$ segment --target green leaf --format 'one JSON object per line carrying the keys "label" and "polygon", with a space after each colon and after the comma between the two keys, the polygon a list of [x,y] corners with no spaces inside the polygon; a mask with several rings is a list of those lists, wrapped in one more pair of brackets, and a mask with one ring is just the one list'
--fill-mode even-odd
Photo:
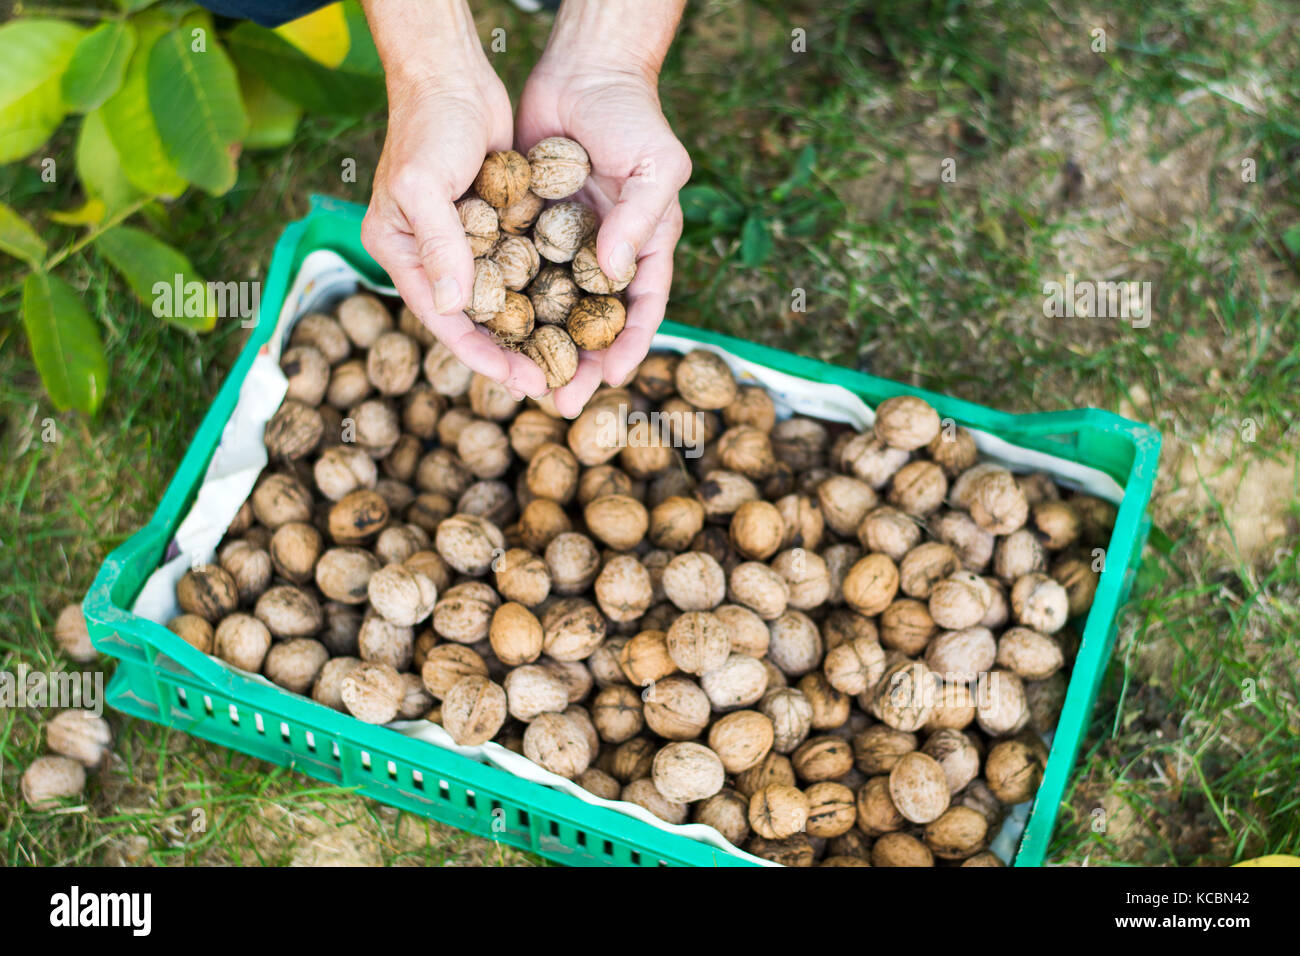
{"label": "green leaf", "polygon": [[146,76],[149,56],[156,42],[168,29],[169,20],[158,11],[150,11],[134,19],[139,33],[135,52],[128,66],[122,88],[101,107],[103,121],[125,175],[130,184],[145,194],[169,197],[180,196],[187,184],[166,156],[149,103]]}
{"label": "green leaf", "polygon": [[148,96],[165,154],[181,175],[210,193],[219,195],[229,190],[237,179],[237,149],[250,125],[241,97],[235,69],[214,36],[202,51],[195,51],[190,32],[183,28],[166,33],[155,45],[148,60]]}
{"label": "green leaf", "polygon": [[67,71],[62,77],[62,96],[67,106],[74,111],[87,112],[100,106],[121,87],[130,58],[136,44],[136,31],[133,25],[124,21],[107,21],[89,33],[79,42]]}
{"label": "green leaf", "polygon": [[785,181],[773,190],[772,197],[775,201],[781,202],[793,191],[803,186],[810,180],[816,160],[816,149],[808,144],[800,153],[790,174]]}
{"label": "green leaf", "polygon": [[744,207],[735,199],[723,191],[710,186],[690,186],[681,190],[679,196],[685,221],[695,223],[712,223],[717,226],[717,218],[721,215],[734,215],[738,223]]}
{"label": "green leaf", "polygon": [[26,157],[45,143],[64,117],[66,109],[61,92],[61,78],[83,33],[81,29],[64,21],[32,19],[13,21],[0,28],[0,164]]}
{"label": "green leaf", "polygon": [[0,251],[27,263],[34,268],[38,268],[48,252],[46,244],[29,224],[21,216],[8,206],[0,203]]}
{"label": "green leaf", "polygon": [[340,67],[350,72],[382,78],[384,74],[384,69],[372,36],[363,10],[358,0],[344,0],[342,7],[349,34],[349,49]]}
{"label": "green leaf", "polygon": [[293,140],[302,112],[301,107],[271,89],[261,77],[245,70],[240,70],[239,75],[243,99],[250,121],[249,130],[244,140],[244,146],[249,149],[265,149],[285,146]]}
{"label": "green leaf", "polygon": [[1281,237],[1283,244],[1294,259],[1300,260],[1300,222],[1289,227],[1283,232]]}
{"label": "green leaf", "polygon": [[22,316],[33,358],[52,401],[60,411],[72,408],[93,416],[101,405],[108,383],[108,372],[97,325],[85,308],[78,294],[61,279],[43,272],[32,272],[23,284]]}
{"label": "green leaf", "polygon": [[108,131],[102,108],[88,113],[83,120],[79,133],[76,149],[76,168],[84,192],[88,200],[98,200],[103,204],[105,216],[110,216],[139,199],[144,194],[132,185],[125,172],[120,157]]}
{"label": "green leaf", "polygon": [[364,115],[379,109],[385,103],[385,88],[382,74],[374,72],[367,52],[354,41],[343,63],[334,71],[311,60],[274,32],[247,22],[241,22],[227,35],[227,42],[232,56],[243,69],[261,76],[277,92],[316,114],[354,116]]}
{"label": "green leaf", "polygon": [[756,213],[751,215],[745,220],[741,234],[741,260],[744,265],[751,268],[761,266],[770,256],[773,245],[769,229],[763,218]]}
{"label": "green leaf", "polygon": [[[94,241],[95,248],[125,280],[138,299],[152,310],[154,315],[181,327],[206,333],[214,327],[217,317],[214,299],[207,285],[184,255],[173,247],[147,232],[129,226],[118,226],[104,233]],[[188,294],[177,297],[173,295],[178,282],[185,293],[202,286],[201,307],[195,307]]]}
{"label": "green leaf", "polygon": [[116,0],[118,7],[125,12],[130,13],[142,10],[158,2],[158,0]]}

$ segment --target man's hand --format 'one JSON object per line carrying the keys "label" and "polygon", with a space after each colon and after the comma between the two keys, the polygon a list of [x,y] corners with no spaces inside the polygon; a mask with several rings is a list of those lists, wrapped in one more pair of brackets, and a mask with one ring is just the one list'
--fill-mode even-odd
{"label": "man's hand", "polygon": [[645,356],[666,309],[672,276],[672,255],[683,226],[677,195],[690,176],[690,159],[662,113],[657,92],[657,73],[680,16],[681,2],[645,3],[641,0],[570,0],[561,10],[548,48],[527,83],[518,110],[516,145],[523,152],[546,136],[564,135],[582,144],[589,154],[593,172],[576,198],[594,207],[601,221],[596,250],[602,270],[609,275],[625,274],[633,261],[638,273],[626,291],[628,314],[625,330],[605,353],[582,353],[575,379],[554,393],[557,410],[569,417],[577,415],[601,382],[623,385]]}
{"label": "man's hand", "polygon": [[483,375],[506,384],[515,398],[546,393],[544,375],[530,360],[500,347],[462,312],[473,285],[473,257],[454,203],[471,185],[488,151],[511,149],[513,126],[508,94],[483,54],[469,14],[461,0],[435,0],[414,4],[367,0],[365,7],[386,68],[389,96],[389,127],[362,230],[362,243],[389,275],[406,304],[462,362]]}

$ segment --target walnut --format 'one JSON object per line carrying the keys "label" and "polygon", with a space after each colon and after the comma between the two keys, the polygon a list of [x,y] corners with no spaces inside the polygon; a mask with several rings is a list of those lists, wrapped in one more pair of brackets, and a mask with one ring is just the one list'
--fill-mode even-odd
{"label": "walnut", "polygon": [[856,562],[845,577],[843,585],[844,600],[851,608],[867,616],[873,616],[882,612],[893,602],[900,584],[900,570],[887,555],[880,553],[871,553]]}
{"label": "walnut", "polygon": [[548,713],[539,714],[525,729],[523,741],[525,757],[553,773],[572,779],[590,766],[592,755],[588,741],[574,721],[563,713]]}
{"label": "walnut", "polygon": [[577,489],[579,466],[577,460],[570,450],[562,444],[548,443],[539,447],[532,456],[524,473],[524,481],[530,493],[541,498],[548,498],[563,504],[570,503]]}
{"label": "walnut", "polygon": [[259,671],[272,641],[272,633],[262,620],[245,614],[231,614],[223,619],[215,628],[213,650],[216,656],[237,668],[254,673]]}
{"label": "walnut", "polygon": [[741,845],[748,839],[750,832],[748,813],[749,800],[735,790],[725,787],[717,793],[696,805],[692,817],[694,823],[710,826],[717,831],[730,843],[735,846]]}
{"label": "walnut", "polygon": [[751,710],[741,710],[729,714],[716,721],[710,729],[708,740],[710,748],[716,753],[727,773],[738,774],[758,765],[770,753],[774,740],[774,731],[772,721],[761,713]]}
{"label": "walnut", "polygon": [[631,555],[620,555],[608,561],[597,577],[594,586],[594,593],[601,610],[608,619],[618,624],[634,621],[641,617],[651,604],[654,595],[650,574],[637,558]]}
{"label": "walnut", "polygon": [[982,572],[992,560],[997,539],[994,535],[980,527],[967,513],[960,511],[947,511],[931,520],[929,527],[934,538],[952,547],[964,567],[969,570]]}
{"label": "walnut", "polygon": [[1104,547],[1108,545],[1117,515],[1116,506],[1110,502],[1087,495],[1076,495],[1070,499],[1070,503],[1074,508],[1080,519],[1082,542],[1087,545]]}
{"label": "walnut", "polygon": [[289,347],[281,356],[281,368],[288,380],[288,390],[284,399],[312,407],[320,406],[330,381],[330,366],[324,355],[315,347],[307,345]]}
{"label": "walnut", "polygon": [[832,587],[829,570],[823,558],[817,553],[798,548],[779,553],[771,563],[771,567],[785,580],[788,591],[788,606],[797,610],[811,610],[819,607],[829,599]]}
{"label": "walnut", "polygon": [[[525,547],[534,552],[545,552],[553,540],[560,535],[571,532],[571,522],[561,506],[554,502],[546,499],[535,499],[526,506],[521,514],[518,525],[520,541]],[[595,549],[588,539],[587,544],[591,554],[595,556]],[[594,580],[595,569],[593,568],[590,574]]]}
{"label": "walnut", "polygon": [[1064,667],[1064,658],[1061,647],[1054,639],[1027,627],[1013,627],[1004,632],[997,641],[996,662],[998,666],[1012,671],[1027,681],[1044,681]]}
{"label": "walnut", "polygon": [[751,854],[785,867],[813,867],[815,860],[815,853],[813,844],[805,834],[799,833],[780,840],[770,840],[757,835],[751,837],[744,847]]}
{"label": "walnut", "polygon": [[987,672],[980,677],[979,692],[976,696],[976,719],[981,729],[991,736],[1000,736],[1017,732],[1028,722],[1029,714],[1023,682],[1019,676],[1009,671],[998,669]]}
{"label": "walnut", "polygon": [[497,422],[476,419],[465,426],[457,439],[457,454],[473,475],[481,479],[493,479],[501,477],[509,469],[511,462],[511,453],[505,432]]}
{"label": "walnut", "polygon": [[422,367],[423,373],[437,394],[451,398],[465,394],[469,389],[474,374],[472,369],[465,365],[442,342],[435,342],[426,352]]}
{"label": "walnut", "polygon": [[623,291],[630,283],[637,273],[634,261],[624,275],[617,277],[608,276],[602,270],[598,262],[596,241],[594,237],[587,240],[574,256],[572,263],[573,278],[580,288],[596,296],[611,296]]}
{"label": "walnut", "polygon": [[505,208],[519,201],[529,189],[531,178],[530,163],[523,155],[513,150],[490,152],[484,161],[473,183],[474,191],[495,209]]}
{"label": "walnut", "polygon": [[503,597],[510,601],[532,608],[542,603],[551,591],[551,576],[544,560],[536,554],[521,548],[507,550],[494,564],[496,587]]}
{"label": "walnut", "polygon": [[339,305],[337,311],[338,320],[344,331],[355,346],[364,349],[370,348],[379,335],[393,328],[393,316],[380,300],[374,296],[366,293],[358,293],[345,298]]}
{"label": "walnut", "polygon": [[949,428],[944,427],[927,445],[927,450],[933,461],[941,467],[949,478],[953,478],[975,465],[978,458],[978,449],[971,433],[962,427]]}
{"label": "walnut", "polygon": [[723,711],[749,706],[759,701],[769,686],[767,668],[756,658],[733,652],[720,666],[702,674],[700,682],[714,710]]}
{"label": "walnut", "polygon": [[756,561],[741,563],[732,569],[727,585],[727,599],[750,609],[764,620],[773,620],[780,617],[787,608],[789,597],[789,588],[784,578],[767,565]]}
{"label": "walnut", "polygon": [[433,629],[438,635],[461,644],[473,644],[489,638],[491,616],[501,602],[498,596],[492,588],[480,581],[467,581],[445,591],[435,606],[433,617]]}
{"label": "walnut", "polygon": [[63,756],[43,756],[37,758],[27,767],[21,779],[20,789],[24,799],[34,810],[54,810],[62,799],[79,796],[84,789],[86,776],[82,764],[73,759]]}
{"label": "walnut", "polygon": [[416,674],[408,672],[400,674],[403,686],[403,697],[398,710],[398,719],[413,720],[425,717],[435,705],[433,699],[424,687],[420,677]]}
{"label": "walnut", "polygon": [[533,230],[533,240],[540,255],[552,263],[566,263],[571,261],[579,249],[596,228],[596,216],[591,209],[577,202],[562,202],[544,210],[539,216]]}
{"label": "walnut", "polygon": [[85,663],[95,659],[98,653],[90,639],[86,623],[80,605],[72,604],[65,606],[58,615],[54,628],[55,641],[66,656],[79,663]]}
{"label": "walnut", "polygon": [[372,609],[364,617],[358,633],[358,653],[363,661],[387,663],[399,672],[409,669],[413,659],[414,631],[411,627],[391,623]]}
{"label": "walnut", "polygon": [[530,461],[538,449],[549,443],[564,444],[567,432],[567,425],[564,421],[555,419],[538,409],[525,409],[514,418],[508,430],[510,444],[516,455],[525,462]]}
{"label": "walnut", "polygon": [[932,853],[924,843],[909,834],[897,832],[892,832],[881,836],[872,846],[872,865],[876,867],[932,867],[934,863]]}
{"label": "walnut", "polygon": [[1003,804],[1013,805],[1032,799],[1042,779],[1044,764],[1036,750],[1021,740],[998,741],[990,750],[985,765],[985,778],[992,794]]}
{"label": "walnut", "polygon": [[855,765],[862,773],[872,776],[889,773],[900,757],[917,749],[918,741],[915,734],[895,729],[883,724],[878,724],[870,727],[853,737],[852,742]]}
{"label": "walnut", "polygon": [[676,672],[678,667],[668,651],[666,631],[650,629],[642,631],[629,640],[620,654],[620,665],[624,674],[633,685],[641,687],[650,685]]}
{"label": "walnut", "polygon": [[299,522],[290,522],[277,529],[271,539],[269,552],[275,571],[282,577],[296,584],[304,584],[312,580],[315,565],[321,553],[323,542],[322,536],[313,525]]}
{"label": "walnut", "polygon": [[206,654],[214,654],[214,630],[211,624],[201,617],[191,614],[182,614],[170,620],[167,625],[168,629],[179,636],[187,643]]}
{"label": "walnut", "polygon": [[988,833],[988,823],[980,813],[967,807],[955,806],[948,809],[937,819],[926,825],[924,832],[925,843],[938,858],[951,860],[965,859],[979,852],[986,845]]}
{"label": "walnut", "polygon": [[614,801],[619,799],[622,788],[615,778],[601,770],[591,767],[584,771],[575,778],[575,782],[584,789],[603,799]]}
{"label": "walnut", "polygon": [[1066,625],[1069,614],[1069,597],[1064,587],[1052,578],[1040,573],[1026,574],[1017,580],[1011,590],[1010,599],[1012,612],[1020,624],[1044,634],[1054,634]]}
{"label": "walnut", "polygon": [[626,309],[618,298],[608,295],[593,295],[582,299],[570,312],[567,321],[567,329],[577,347],[585,351],[602,351],[610,347],[626,323]]}
{"label": "walnut", "polygon": [[823,465],[829,441],[825,426],[809,418],[793,417],[774,424],[771,436],[774,454],[780,460],[788,463],[795,471],[804,471]]}
{"label": "walnut", "polygon": [[545,546],[545,561],[551,577],[553,590],[558,594],[569,595],[585,591],[594,581],[600,568],[600,557],[592,541],[583,534],[565,531],[557,535]]}
{"label": "walnut", "polygon": [[641,732],[644,726],[643,708],[640,694],[633,688],[625,684],[613,684],[598,692],[592,703],[592,720],[601,739],[612,744],[620,744],[631,739]]}
{"label": "walnut", "polygon": [[971,571],[960,571],[934,584],[928,603],[931,616],[937,626],[947,629],[957,630],[978,625],[988,611],[993,598],[992,589],[981,577]]}
{"label": "walnut", "polygon": [[829,684],[840,693],[854,696],[865,693],[877,683],[883,675],[886,667],[885,651],[876,640],[868,637],[858,637],[847,641],[832,649],[826,654],[823,664],[824,673]]}
{"label": "walnut", "polygon": [[46,746],[56,754],[73,759],[89,769],[95,769],[104,765],[109,757],[113,737],[111,727],[105,719],[89,711],[72,709],[62,711],[53,717],[45,726]]}
{"label": "walnut", "polygon": [[814,838],[828,839],[843,835],[853,829],[856,823],[856,802],[854,792],[848,787],[836,782],[824,781],[813,784],[805,793],[809,803],[809,811],[806,825],[807,833]]}
{"label": "walnut", "polygon": [[218,621],[235,610],[239,601],[238,587],[232,575],[219,565],[209,564],[199,564],[183,574],[176,586],[177,602],[183,611],[201,617],[210,622]]}
{"label": "walnut", "polygon": [[566,325],[570,313],[583,297],[569,270],[559,265],[549,264],[541,268],[527,290],[538,323],[561,326]]}
{"label": "walnut", "polygon": [[311,313],[302,317],[295,323],[290,338],[290,346],[311,346],[317,349],[331,366],[338,364],[348,357],[352,348],[351,343],[339,322],[332,317],[322,313]]}
{"label": "walnut", "polygon": [[432,614],[436,599],[436,589],[433,581],[420,571],[409,568],[401,564],[391,564],[373,573],[369,579],[367,589],[371,606],[390,623],[400,626],[409,627],[424,621]]}
{"label": "walnut", "polygon": [[253,491],[251,498],[252,507],[258,521],[267,528],[273,530],[290,521],[310,521],[313,515],[311,494],[301,483],[289,475],[276,473],[266,476]]}
{"label": "walnut", "polygon": [[347,656],[333,657],[323,664],[312,687],[311,696],[313,700],[338,711],[346,711],[342,696],[342,685],[344,678],[363,663],[358,658]]}
{"label": "walnut", "polygon": [[530,189],[526,191],[518,200],[504,208],[497,210],[500,231],[510,235],[523,236],[531,230],[545,204],[543,199]]}
{"label": "walnut", "polygon": [[[230,574],[236,585],[240,602],[246,604],[255,601],[269,586],[274,570],[271,556],[267,551],[243,539],[230,542],[221,548],[218,556],[221,566]],[[297,527],[297,523],[291,522],[281,527]]]}
{"label": "walnut", "polygon": [[738,388],[734,376],[726,362],[717,353],[697,348],[683,356],[675,371],[674,380],[678,394],[695,408],[707,410],[721,409],[731,404],[737,398]]}
{"label": "walnut", "polygon": [[972,465],[960,473],[951,483],[949,493],[949,500],[954,508],[969,511],[974,497],[974,490],[977,483],[985,477],[998,472],[1005,471],[1003,467],[991,462],[983,462]]}
{"label": "walnut", "polygon": [[963,629],[948,631],[941,634],[929,643],[925,651],[925,663],[947,684],[968,684],[974,682],[980,674],[990,669],[994,664],[997,648],[992,632],[982,626],[970,626]]}
{"label": "walnut", "polygon": [[395,408],[386,401],[372,399],[361,403],[349,412],[354,432],[356,444],[376,459],[384,458],[392,451],[401,436],[400,424]]}
{"label": "walnut", "polygon": [[399,310],[397,326],[399,330],[413,339],[423,348],[427,348],[437,341],[436,337],[432,331],[410,307],[403,302]]}
{"label": "walnut", "polygon": [[338,501],[354,490],[374,487],[378,479],[378,470],[374,459],[363,450],[353,445],[341,445],[326,449],[313,465],[313,477],[318,488],[328,500]]}
{"label": "walnut", "polygon": [[769,433],[750,425],[740,424],[728,428],[717,440],[716,447],[720,460],[726,469],[740,473],[753,480],[762,479],[772,473],[777,464],[772,451]]}
{"label": "walnut", "polygon": [[856,796],[857,826],[865,835],[877,837],[899,830],[906,825],[907,821],[899,812],[890,795],[889,777],[883,775],[872,777],[858,789]]}
{"label": "walnut", "polygon": [[853,753],[848,741],[833,735],[825,735],[808,739],[791,754],[791,762],[799,779],[812,783],[838,779],[853,769],[854,762]]}
{"label": "walnut", "polygon": [[960,561],[952,548],[939,542],[929,541],[920,544],[911,550],[899,564],[899,585],[904,594],[913,598],[928,600],[936,584],[960,570]]}
{"label": "walnut", "polygon": [[426,550],[431,543],[426,532],[417,525],[391,525],[382,531],[376,540],[373,551],[383,564],[401,564],[417,553]]}
{"label": "walnut", "polygon": [[398,395],[408,392],[420,374],[421,362],[420,348],[414,339],[401,332],[393,331],[380,334],[368,352],[366,369],[368,379],[378,392],[384,395]]}
{"label": "walnut", "polygon": [[547,387],[553,389],[558,388],[568,383],[576,372],[578,364],[577,346],[563,329],[555,325],[541,325],[536,327],[522,347],[524,354],[540,368],[545,376]]}
{"label": "walnut", "polygon": [[294,638],[274,644],[267,653],[263,665],[263,672],[270,681],[295,693],[304,694],[313,686],[321,669],[329,658],[329,652],[321,642],[308,638]]}
{"label": "walnut", "polygon": [[424,686],[433,697],[440,700],[463,678],[474,675],[487,677],[488,673],[487,664],[481,656],[471,648],[456,644],[443,644],[430,648],[420,668],[420,675]]}
{"label": "walnut", "polygon": [[753,427],[765,433],[771,433],[776,425],[776,415],[775,404],[765,388],[755,385],[740,386],[736,400],[722,410],[723,418],[727,426],[732,427],[744,425]]}
{"label": "walnut", "polygon": [[730,632],[732,652],[755,658],[761,658],[765,656],[770,643],[770,633],[762,618],[749,608],[734,604],[726,604],[715,608],[714,612],[724,623]]}
{"label": "walnut", "polygon": [[558,600],[547,608],[541,617],[546,654],[558,661],[580,661],[589,656],[604,639],[606,632],[606,622],[598,609],[590,602],[581,598],[566,597]]}
{"label": "walnut", "polygon": [[473,256],[477,258],[487,255],[493,248],[499,237],[499,222],[497,210],[484,200],[472,195],[457,202],[456,208]]}
{"label": "walnut", "polygon": [[494,315],[484,321],[484,327],[493,334],[502,345],[512,349],[519,349],[528,340],[535,328],[534,310],[529,298],[519,293],[507,290],[503,308]]}
{"label": "walnut", "polygon": [[725,781],[725,769],[717,754],[707,747],[697,743],[687,742],[673,742],[660,749],[653,762],[651,779],[661,794],[668,799],[683,803],[687,803],[705,799],[720,791]]}
{"label": "walnut", "polygon": [[474,259],[474,278],[469,297],[464,307],[464,313],[476,322],[485,322],[505,308],[506,298],[506,287],[502,270],[494,260],[486,258]]}
{"label": "walnut", "polygon": [[710,711],[709,700],[701,688],[687,677],[669,676],[651,685],[643,696],[645,721],[650,730],[667,740],[691,740],[699,736],[707,725]]}
{"label": "walnut", "polygon": [[894,729],[911,732],[920,729],[930,717],[938,692],[938,679],[923,661],[914,661],[903,658],[889,666],[874,690],[869,692],[870,713]]}
{"label": "walnut", "polygon": [[809,809],[808,799],[802,792],[791,786],[772,784],[762,788],[751,797],[749,811],[749,823],[754,832],[765,839],[778,840],[803,832],[806,826]]}
{"label": "walnut", "polygon": [[893,478],[889,494],[889,502],[911,516],[924,517],[938,510],[942,505],[948,490],[947,478],[939,466],[930,461],[918,460],[905,465]]}
{"label": "walnut", "polygon": [[716,615],[706,612],[693,611],[681,614],[667,630],[666,645],[669,655],[678,669],[690,674],[704,674],[721,666],[727,661],[730,651],[730,638],[725,624]]}
{"label": "walnut", "polygon": [[337,409],[348,409],[363,401],[373,390],[366,368],[366,363],[361,359],[354,359],[343,362],[332,369],[325,397],[329,405]]}
{"label": "walnut", "polygon": [[949,806],[950,794],[947,779],[943,768],[937,760],[922,752],[911,752],[900,757],[889,774],[889,790],[892,801],[902,816],[910,822],[924,824],[937,819]]}
{"label": "walnut", "polygon": [[1012,582],[1026,575],[1045,570],[1047,566],[1046,552],[1035,533],[1027,528],[1021,528],[1004,537],[997,539],[993,561],[994,571],[1003,581]]}
{"label": "walnut", "polygon": [[507,719],[507,695],[504,689],[483,675],[470,675],[461,678],[447,690],[442,702],[441,723],[456,743],[462,746],[473,746],[485,743],[494,737]]}
{"label": "walnut", "polygon": [[632,780],[624,788],[619,799],[640,806],[666,822],[674,824],[681,824],[686,822],[689,812],[687,804],[670,800],[659,792],[652,779],[647,776]]}
{"label": "walnut", "polygon": [[504,552],[505,540],[500,530],[490,522],[478,516],[465,514],[455,514],[438,524],[435,536],[435,547],[444,560],[460,573],[478,577],[487,572],[498,555]]}
{"label": "walnut", "polygon": [[798,677],[816,668],[823,657],[823,643],[816,624],[806,615],[797,610],[787,610],[770,624],[770,642],[767,657],[788,677]]}
{"label": "walnut", "polygon": [[810,733],[813,713],[811,704],[800,690],[790,688],[780,688],[766,693],[759,704],[759,711],[771,720],[774,728],[773,748],[777,753],[787,754],[793,752]]}
{"label": "walnut", "polygon": [[386,663],[366,662],[352,669],[342,680],[340,694],[344,705],[351,714],[366,723],[383,724],[395,719],[406,690],[398,672]]}
{"label": "walnut", "polygon": [[614,550],[625,551],[634,548],[641,542],[648,528],[649,517],[643,504],[635,498],[625,495],[604,495],[592,501],[584,508],[583,517],[589,531]]}
{"label": "walnut", "polygon": [[1091,568],[1086,561],[1071,557],[1064,557],[1051,567],[1051,576],[1066,590],[1069,616],[1074,617],[1086,614],[1091,607],[1099,584],[1099,574]]}
{"label": "walnut", "polygon": [[332,655],[356,656],[358,652],[358,636],[364,616],[360,608],[334,601],[328,601],[321,607],[324,621],[318,637],[325,645]]}
{"label": "walnut", "polygon": [[788,757],[773,751],[752,767],[736,776],[735,782],[737,790],[748,799],[764,787],[773,784],[795,786],[796,778]]}
{"label": "walnut", "polygon": [[704,508],[698,500],[681,496],[670,496],[655,506],[649,515],[648,534],[650,541],[657,547],[676,552],[684,550],[704,526],[705,514]]}
{"label": "walnut", "polygon": [[675,353],[667,352],[652,352],[641,362],[634,379],[635,388],[650,401],[661,402],[674,394],[675,390],[674,375],[681,357]]}
{"label": "walnut", "polygon": [[710,610],[721,603],[727,592],[727,576],[715,558],[700,551],[690,551],[673,557],[663,572],[662,584],[666,597],[682,611],[697,611]]}
{"label": "walnut", "polygon": [[[500,240],[491,253],[491,258],[500,268],[504,284],[507,290],[516,293],[522,292],[537,275],[540,268],[540,258],[536,249],[531,240],[522,236],[508,236]],[[528,314],[531,320],[533,313],[532,302],[525,296],[521,296],[528,309]]]}
{"label": "walnut", "polygon": [[388,522],[390,514],[387,502],[376,492],[366,488],[349,493],[331,507],[328,514],[328,530],[333,541],[342,545],[353,545],[360,544],[376,535]]}
{"label": "walnut", "polygon": [[978,775],[980,767],[980,753],[965,734],[956,729],[940,729],[929,737],[920,752],[936,760],[943,770],[950,794],[955,794],[961,791]]}
{"label": "walnut", "polygon": [[878,627],[873,619],[849,608],[837,608],[829,613],[821,623],[823,640],[828,652],[847,642],[860,638],[870,641],[878,641],[880,636]]}
{"label": "walnut", "polygon": [[1063,671],[1059,670],[1044,680],[1025,682],[1025,690],[1027,706],[1030,713],[1030,725],[1037,733],[1044,734],[1053,730],[1058,722],[1064,704],[1068,683]]}
{"label": "walnut", "polygon": [[760,499],[758,490],[751,480],[740,474],[722,470],[712,470],[706,474],[697,491],[698,496],[704,506],[707,516],[716,519],[723,519],[733,514],[743,503]]}
{"label": "walnut", "polygon": [[876,409],[874,433],[879,440],[892,447],[908,451],[916,450],[927,445],[939,434],[941,425],[938,413],[925,401],[917,397],[903,395],[884,400]]}
{"label": "walnut", "polygon": [[531,190],[542,199],[563,199],[579,191],[585,183],[591,168],[590,160],[584,148],[574,140],[558,136],[543,138],[528,151],[527,158],[531,171]]}
{"label": "walnut", "polygon": [[1005,470],[1000,469],[991,472],[978,479],[972,488],[969,508],[972,518],[984,529],[998,535],[1007,535],[1022,527],[1028,518],[1028,504],[1023,491],[1012,474]]}

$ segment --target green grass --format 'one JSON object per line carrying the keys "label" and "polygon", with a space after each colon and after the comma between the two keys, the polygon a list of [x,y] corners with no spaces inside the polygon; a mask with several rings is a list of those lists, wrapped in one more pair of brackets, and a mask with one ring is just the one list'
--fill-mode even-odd
{"label": "green grass", "polygon": [[[1166,437],[1152,514],[1173,545],[1165,555],[1149,548],[1052,847],[1054,862],[1222,864],[1269,852],[1300,852],[1300,710],[1300,567],[1286,545],[1297,533],[1300,283],[1280,235],[1300,220],[1300,13],[1282,0],[1159,0],[1128,9],[1046,7],[1031,0],[867,3],[717,0],[693,5],[663,74],[664,106],[695,162],[694,184],[722,191],[770,225],[774,253],[759,267],[743,264],[740,221],[690,224],[679,250],[670,316],[1009,410],[1098,405],[1155,423]],[[59,606],[80,596],[102,556],[145,521],[243,339],[236,323],[201,339],[159,324],[133,303],[94,255],[74,256],[69,276],[104,323],[113,390],[96,423],[54,414],[41,394],[14,315],[16,295],[0,275],[0,403],[9,460],[0,480],[0,666],[61,667],[47,635]],[[347,851],[376,864],[529,862],[520,855],[146,723],[116,718],[119,762],[89,787],[86,806],[48,815],[26,811],[15,793],[20,770],[39,750],[39,712],[0,712],[0,821],[4,862],[320,862]],[[291,150],[246,156],[239,184],[225,198],[185,197],[157,224],[211,278],[261,278],[282,223],[303,214],[311,191],[364,202],[384,130],[382,116],[361,122],[309,121]],[[1044,318],[1042,284],[1067,274],[1152,282],[1155,320],[1144,330],[1109,320]],[[511,50],[495,60],[515,93],[544,38],[545,22],[482,3],[481,27],[507,26]],[[34,167],[0,182],[0,201],[30,205],[40,182]],[[787,193],[779,189],[809,147],[816,155],[810,178]],[[343,159],[356,158],[359,183],[341,182]],[[57,442],[39,440],[46,416],[58,422]],[[1257,182],[1241,181],[1241,159],[1256,161]],[[1096,27],[1106,30],[1107,53],[1089,49]],[[805,30],[807,53],[790,50],[794,29]],[[807,314],[790,311],[796,289],[806,296]],[[940,178],[945,159],[955,161],[956,181]]]}

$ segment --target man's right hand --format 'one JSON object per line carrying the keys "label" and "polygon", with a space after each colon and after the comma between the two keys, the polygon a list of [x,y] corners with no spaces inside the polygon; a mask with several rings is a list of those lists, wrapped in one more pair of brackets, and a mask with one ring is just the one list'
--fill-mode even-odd
{"label": "man's right hand", "polygon": [[389,103],[388,130],[361,233],[363,245],[388,274],[407,305],[458,358],[476,372],[506,385],[516,399],[546,393],[545,377],[532,361],[500,347],[462,312],[473,286],[473,257],[454,203],[469,189],[487,153],[512,147],[513,120],[508,93],[485,57],[464,3],[393,4],[386,0],[370,0],[364,5],[387,72]]}

